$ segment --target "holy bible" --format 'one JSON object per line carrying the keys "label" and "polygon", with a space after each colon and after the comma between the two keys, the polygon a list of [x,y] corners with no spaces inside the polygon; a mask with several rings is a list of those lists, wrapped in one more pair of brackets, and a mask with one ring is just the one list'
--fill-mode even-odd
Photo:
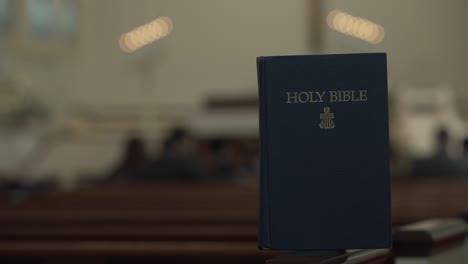
{"label": "holy bible", "polygon": [[321,250],[391,248],[391,211],[389,161],[389,137],[386,54],[381,53],[349,54],[257,57],[260,110],[260,214],[259,245],[261,249],[296,250]]}

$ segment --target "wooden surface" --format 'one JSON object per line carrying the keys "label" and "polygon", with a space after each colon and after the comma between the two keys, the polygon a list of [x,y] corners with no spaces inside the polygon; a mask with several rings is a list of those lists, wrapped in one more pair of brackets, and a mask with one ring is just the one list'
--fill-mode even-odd
{"label": "wooden surface", "polygon": [[[0,224],[59,223],[81,224],[102,223],[129,224],[135,223],[148,224],[187,224],[191,223],[206,224],[256,225],[258,216],[258,194],[256,186],[217,185],[155,185],[133,185],[92,187],[72,192],[54,192],[39,194],[34,194],[23,200],[13,202],[4,194],[0,195]],[[468,184],[463,182],[432,182],[394,182],[392,188],[392,199],[393,219],[394,225],[399,225],[436,217],[456,217],[468,210]]]}
{"label": "wooden surface", "polygon": [[191,263],[264,263],[266,259],[271,257],[272,252],[259,251],[256,247],[256,243],[252,242],[221,242],[179,241],[60,241],[9,241],[7,242],[0,242],[0,263],[7,263],[87,263]]}
{"label": "wooden surface", "polygon": [[433,218],[459,217],[464,211],[468,210],[468,181],[435,181],[417,181],[395,182],[392,185],[392,211],[394,225],[401,225]]}
{"label": "wooden surface", "polygon": [[[97,257],[107,259],[117,257],[124,263],[137,263],[141,260],[182,263],[195,260],[202,262],[218,262],[228,258],[234,263],[263,263],[272,253],[257,251],[256,242],[257,238],[258,196],[257,186],[208,184],[147,184],[143,185],[125,185],[89,187],[70,192],[58,191],[32,194],[28,196],[9,196],[4,193],[0,194],[0,263],[13,263],[20,260],[25,263],[64,263],[62,257],[76,256],[75,260],[81,259],[84,264]],[[399,225],[431,218],[450,217],[458,216],[468,210],[468,184],[460,182],[394,182],[392,188],[393,223]]]}

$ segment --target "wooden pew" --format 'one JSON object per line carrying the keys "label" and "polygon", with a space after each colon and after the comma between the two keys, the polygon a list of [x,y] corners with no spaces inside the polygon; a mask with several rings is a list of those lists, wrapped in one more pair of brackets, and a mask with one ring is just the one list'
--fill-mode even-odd
{"label": "wooden pew", "polygon": [[75,192],[56,192],[32,195],[29,199],[15,203],[10,203],[5,199],[0,201],[0,263],[70,263],[71,259],[78,263],[151,263],[160,262],[183,263],[191,262],[208,263],[262,263],[273,253],[258,251],[256,245],[257,235],[257,192],[250,187],[229,185],[159,185],[106,186],[86,188]]}
{"label": "wooden pew", "polygon": [[66,221],[78,223],[87,222],[106,222],[127,223],[131,222],[148,223],[186,223],[203,222],[214,223],[218,222],[225,223],[233,222],[238,223],[256,223],[256,218],[258,207],[256,194],[254,190],[249,197],[242,188],[238,188],[238,195],[229,192],[225,193],[219,192],[218,186],[201,185],[181,190],[176,186],[165,186],[165,192],[160,192],[156,190],[149,192],[137,192],[123,189],[116,192],[112,189],[103,188],[98,191],[83,190],[71,193],[59,192],[33,195],[27,200],[16,203],[9,203],[4,199],[0,205],[0,210],[4,213],[0,218],[0,223],[56,222],[58,223]]}
{"label": "wooden pew", "polygon": [[464,211],[468,210],[468,182],[464,181],[454,181],[429,180],[425,181],[396,181],[392,183],[392,205],[393,225],[398,226],[431,218],[452,217],[458,217]]}
{"label": "wooden pew", "polygon": [[[139,260],[184,261],[194,256],[186,253],[187,245],[201,245],[205,253],[193,257],[205,262],[220,260],[220,255],[232,257],[243,262],[265,260],[266,256],[256,251],[258,198],[257,186],[222,185],[218,184],[147,184],[143,185],[104,186],[84,188],[75,192],[56,192],[33,194],[26,199],[13,202],[4,194],[0,194],[0,253],[0,263],[10,263],[19,259],[28,259],[48,261],[47,252],[60,245],[56,254],[52,253],[52,258],[60,263],[62,257],[84,260],[88,262],[96,257],[106,260],[120,256],[121,260]],[[393,187],[393,209],[394,223],[399,224],[432,217],[460,215],[468,206],[468,196],[467,185],[454,182],[394,182]],[[163,245],[171,245],[172,255],[162,254]],[[117,250],[111,250],[114,246],[129,253],[122,257]],[[139,252],[148,252],[135,256],[129,254],[132,250]],[[220,250],[221,245],[227,245],[230,249]],[[185,259],[179,256],[190,256]]]}
{"label": "wooden pew", "polygon": [[[193,241],[189,242],[161,241],[157,242],[151,241],[23,241],[15,242],[0,242],[0,261],[11,263],[40,263],[42,259],[48,263],[73,263],[70,259],[78,263],[89,262],[106,263],[110,260],[120,259],[123,263],[137,263],[141,261],[150,261],[155,262],[168,261],[172,263],[185,262],[211,262],[220,261],[230,263],[261,263],[282,252],[262,251],[257,250],[252,243],[210,242]],[[288,263],[387,263],[393,258],[389,250],[360,250],[349,255],[349,253],[337,256],[313,257],[294,256],[286,261],[280,258],[274,258],[267,263],[271,264]]]}
{"label": "wooden pew", "polygon": [[[46,237],[50,239],[103,239],[107,237],[114,239],[160,239],[164,240],[181,239],[214,240],[221,238],[236,240],[255,240],[258,214],[258,194],[256,186],[246,186],[211,184],[148,184],[146,185],[125,185],[92,187],[73,192],[55,192],[33,195],[26,200],[14,203],[9,202],[6,197],[0,198],[0,239],[24,239],[38,237]],[[468,185],[455,182],[395,182],[393,186],[393,223],[399,225],[435,217],[450,217],[457,216],[468,207]]]}
{"label": "wooden pew", "polygon": [[251,243],[239,243],[225,242],[221,243],[179,242],[114,242],[64,241],[58,242],[42,241],[24,242],[0,243],[0,260],[8,259],[14,262],[19,260],[23,263],[37,263],[42,260],[48,263],[101,263],[157,263],[161,262],[180,263],[261,263],[275,264],[308,263],[312,264],[316,263],[369,264],[379,264],[390,263],[392,256],[390,250],[385,249],[379,250],[359,250],[338,254],[326,254],[317,256],[297,255],[292,255],[282,252],[260,251]]}
{"label": "wooden pew", "polygon": [[206,240],[257,241],[257,192],[250,187],[230,185],[211,185],[194,185],[112,186],[104,188],[88,188],[75,193],[59,192],[35,195],[23,202],[10,204],[3,200],[0,204],[0,240],[35,239],[39,238],[56,239],[104,239],[125,240],[129,239],[144,240]]}
{"label": "wooden pew", "polygon": [[273,252],[257,250],[256,243],[222,242],[177,241],[84,241],[10,241],[8,242],[0,242],[0,262],[5,263],[108,263],[162,263],[166,262],[177,263],[264,263],[264,261],[272,256]]}
{"label": "wooden pew", "polygon": [[[236,217],[228,214],[240,215],[245,214],[243,219],[247,222],[255,222],[258,205],[258,195],[257,186],[216,185],[205,184],[179,185],[158,184],[146,186],[137,185],[129,186],[117,186],[88,188],[74,192],[57,192],[33,195],[27,201],[11,204],[5,196],[0,198],[0,210],[12,216],[16,214],[21,221],[22,216],[33,219],[33,214],[37,214],[38,219],[46,219],[39,212],[56,212],[54,216],[67,215],[74,218],[74,211],[80,211],[98,217],[104,214],[98,212],[106,212],[110,215],[117,215],[123,211],[133,212],[138,215],[142,211],[148,211],[157,212],[163,209],[169,215],[173,214],[175,216],[181,212],[197,211],[200,215],[210,212],[219,212],[219,215],[225,214],[229,217]],[[428,182],[394,182],[392,188],[392,200],[394,223],[398,225],[434,217],[453,217],[468,209],[468,184],[458,182],[430,181]],[[0,220],[8,221],[7,217]],[[165,221],[160,217],[158,221]]]}
{"label": "wooden pew", "polygon": [[250,225],[146,225],[114,225],[110,224],[94,225],[90,225],[50,224],[46,225],[40,224],[32,225],[6,225],[0,226],[0,241],[13,240],[86,240],[90,241],[95,240],[132,241],[182,241],[186,240],[207,241],[244,241],[251,242],[257,240],[257,227]]}
{"label": "wooden pew", "polygon": [[468,233],[468,225],[463,219],[457,218],[452,218],[448,219],[435,219],[423,221],[401,227],[394,234],[393,252],[395,256],[395,264],[416,263],[433,263],[437,264],[450,263],[466,263],[468,260],[465,255],[465,244]]}

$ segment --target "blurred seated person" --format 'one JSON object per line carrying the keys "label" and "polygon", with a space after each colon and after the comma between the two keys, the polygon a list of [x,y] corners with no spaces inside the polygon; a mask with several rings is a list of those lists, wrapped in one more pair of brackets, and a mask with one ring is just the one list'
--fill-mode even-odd
{"label": "blurred seated person", "polygon": [[464,160],[468,162],[468,138],[465,138],[463,141],[462,145],[463,149],[462,157]]}
{"label": "blurred seated person", "polygon": [[147,157],[145,144],[143,140],[139,137],[134,136],[127,139],[124,145],[124,149],[122,157],[120,162],[115,169],[111,172],[110,179],[113,180],[127,180],[136,177],[141,174],[144,167],[147,163],[148,159]]}
{"label": "blurred seated person", "polygon": [[435,153],[430,157],[426,159],[415,160],[412,165],[413,169],[412,175],[418,177],[440,177],[442,178],[458,176],[462,174],[462,168],[459,162],[451,157],[448,152],[448,147],[449,137],[448,133],[444,128],[438,131],[436,138],[437,144]]}
{"label": "blurred seated person", "polygon": [[161,155],[155,160],[150,161],[145,167],[144,172],[139,176],[143,179],[149,180],[174,181],[196,181],[206,179],[208,175],[207,170],[202,165],[197,156],[198,152],[198,143],[192,135],[186,130],[181,128],[177,128],[172,131],[163,143],[163,149]]}
{"label": "blurred seated person", "polygon": [[462,171],[461,176],[462,176],[466,179],[468,179],[468,138],[465,138],[463,141],[463,151],[461,161]]}
{"label": "blurred seated person", "polygon": [[236,167],[237,159],[237,152],[234,144],[225,139],[216,139],[211,142],[211,148],[213,163],[212,169],[214,176],[217,181],[223,181],[230,180],[233,178]]}
{"label": "blurred seated person", "polygon": [[248,148],[244,142],[238,140],[216,139],[211,142],[211,147],[213,155],[213,172],[216,181],[234,181],[241,180],[246,177],[253,177],[254,175],[258,175],[257,169],[255,166],[255,155]]}

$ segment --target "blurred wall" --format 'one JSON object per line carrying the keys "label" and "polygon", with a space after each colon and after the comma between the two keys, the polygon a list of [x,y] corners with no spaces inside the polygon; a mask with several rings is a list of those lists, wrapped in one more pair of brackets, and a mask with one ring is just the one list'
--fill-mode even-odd
{"label": "blurred wall", "polygon": [[[52,118],[46,130],[59,130],[64,127],[72,131],[45,154],[38,171],[57,171],[59,175],[74,175],[80,170],[98,171],[108,167],[118,159],[119,144],[130,130],[141,130],[147,138],[157,140],[167,128],[181,120],[192,120],[202,115],[201,104],[206,96],[214,94],[219,95],[256,94],[255,57],[262,55],[384,51],[388,52],[390,89],[403,83],[447,81],[456,90],[457,108],[468,114],[468,105],[463,103],[467,99],[468,37],[466,33],[468,2],[461,0],[439,1],[433,0],[395,1],[373,0],[338,0],[306,1],[258,0],[254,1],[188,0],[82,0],[77,2],[79,7],[79,29],[76,39],[69,45],[52,44],[43,46],[25,39],[22,32],[15,33],[15,38],[1,37],[0,47],[3,52],[0,58],[2,64],[18,83],[21,90],[36,95],[52,109]],[[373,20],[385,27],[386,37],[379,45],[371,45],[333,31],[326,26],[325,19],[329,10],[338,9]],[[121,34],[163,15],[171,17],[174,23],[174,30],[169,36],[136,52],[128,54],[119,49],[118,41]],[[77,115],[77,108],[89,114],[84,119]],[[43,130],[30,132],[24,137],[34,137]],[[86,158],[93,153],[93,159]]]}
{"label": "blurred wall", "polygon": [[[173,1],[168,0],[156,1],[103,0],[105,1],[86,1],[83,12],[84,20],[80,52],[85,56],[80,58],[81,71],[77,75],[79,89],[70,90],[75,100],[90,103],[137,103],[186,104],[196,105],[206,93],[256,92],[255,57],[260,55],[300,53],[310,53],[313,49],[310,41],[311,27],[308,16],[313,14],[312,5],[305,0],[289,2],[278,0],[243,1],[191,0]],[[166,38],[131,54],[126,54],[119,49],[117,41],[122,33],[162,15],[170,16],[174,23],[174,31]]]}
{"label": "blurred wall", "polygon": [[[72,104],[76,103],[96,105],[109,104],[197,104],[206,93],[256,92],[255,58],[260,55],[310,53],[314,50],[311,38],[313,31],[309,16],[314,14],[313,5],[304,0],[285,3],[279,0],[231,1],[201,0],[197,1],[107,0],[97,1],[84,0],[78,1],[80,9],[80,26],[78,38],[70,47],[44,52],[37,50],[25,43],[19,46],[14,43],[6,48],[10,53],[8,59],[17,74],[29,79],[28,83],[32,92],[54,100],[53,105],[61,101]],[[132,54],[123,53],[119,48],[118,41],[121,34],[162,15],[170,16],[174,22],[174,31],[168,37]]]}
{"label": "blurred wall", "polygon": [[[329,29],[326,24],[322,24],[323,30],[322,48],[327,52],[354,52],[385,51],[388,55],[389,88],[394,98],[392,122],[391,126],[393,141],[401,150],[411,156],[430,156],[436,146],[434,138],[437,130],[443,127],[449,131],[450,135],[452,151],[455,157],[461,153],[461,142],[467,135],[468,123],[466,119],[468,112],[468,104],[465,103],[468,98],[468,38],[467,30],[468,18],[465,13],[468,9],[468,2],[461,0],[440,1],[434,0],[395,1],[375,0],[347,1],[343,0],[323,1],[323,21],[331,10],[339,9],[357,16],[366,18],[382,25],[385,29],[385,39],[375,46]],[[417,105],[422,103],[431,106],[427,111],[410,112],[411,108],[417,109]],[[412,92],[409,88],[422,88],[425,92]],[[406,102],[413,107],[402,107]],[[417,96],[407,96],[411,93],[415,93]]]}
{"label": "blurred wall", "polygon": [[323,2],[324,10],[323,14],[324,18],[332,9],[339,9],[357,16],[367,18],[382,25],[385,29],[385,39],[380,44],[374,45],[355,39],[326,28],[326,24],[323,24],[323,47],[326,52],[353,52],[384,51],[388,53],[388,67],[390,83],[393,88],[405,83],[425,83],[430,86],[435,83],[447,82],[457,91],[457,103],[464,114],[468,113],[468,105],[463,103],[468,99],[468,43],[468,34],[466,34],[468,23],[468,17],[465,13],[468,9],[468,2],[463,0],[438,1],[434,0],[416,0],[410,1],[398,0],[394,1],[374,0],[349,1],[345,0],[330,0]]}
{"label": "blurred wall", "polygon": [[[180,115],[189,120],[197,116],[205,96],[213,94],[217,95],[256,94],[256,57],[263,55],[299,54],[316,52],[317,35],[315,19],[319,11],[314,3],[305,0],[291,1],[274,0],[238,1],[200,0],[195,1],[187,0],[172,1],[168,0],[82,0],[77,2],[79,7],[79,29],[77,37],[70,45],[51,45],[44,49],[22,38],[16,38],[8,44],[0,44],[6,55],[2,58],[12,75],[21,81],[20,88],[39,97],[52,109],[53,117],[48,126],[59,130],[65,127],[72,130],[71,136],[59,140],[42,155],[43,159],[30,170],[39,173],[43,171],[58,173],[61,177],[72,178],[77,172],[98,171],[107,168],[118,159],[120,143],[130,130],[140,130],[149,139],[160,138],[164,130],[171,125],[180,121]],[[118,39],[123,33],[163,15],[172,18],[175,28],[169,36],[134,53],[126,53],[119,49]],[[77,115],[77,109],[86,113],[87,119]],[[34,131],[25,136],[35,137]]]}

